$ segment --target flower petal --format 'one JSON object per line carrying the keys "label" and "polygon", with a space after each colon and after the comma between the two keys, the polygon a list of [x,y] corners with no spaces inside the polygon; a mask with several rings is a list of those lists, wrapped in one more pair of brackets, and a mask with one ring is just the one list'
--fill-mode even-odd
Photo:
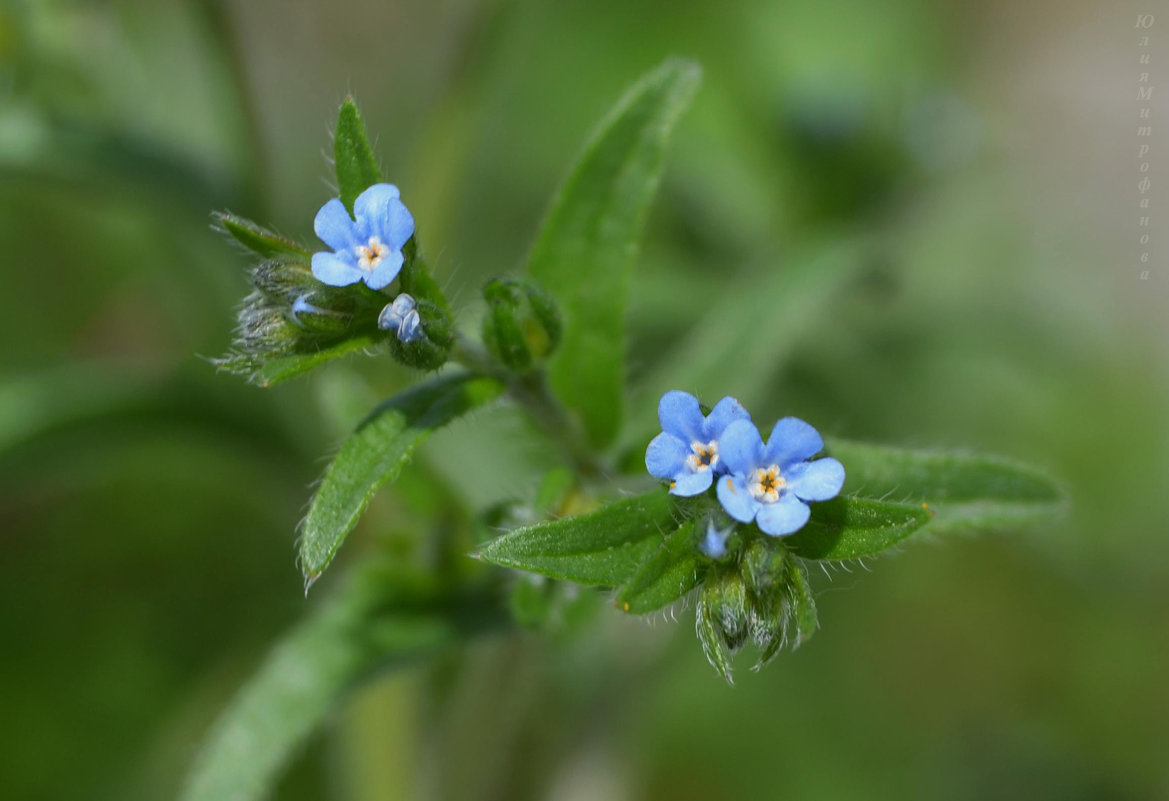
{"label": "flower petal", "polygon": [[706,491],[711,485],[713,481],[713,472],[709,470],[703,470],[695,473],[685,472],[679,473],[675,478],[670,490],[671,494],[683,497],[690,497]]}
{"label": "flower petal", "polygon": [[393,250],[399,250],[414,232],[414,219],[400,199],[400,193],[396,186],[389,184],[375,184],[360,194],[355,201],[354,209],[360,231],[363,237],[377,236]]}
{"label": "flower petal", "polygon": [[365,283],[372,289],[379,290],[389,285],[398,275],[404,262],[404,255],[399,251],[392,251],[383,257],[373,270],[364,274]]}
{"label": "flower petal", "polygon": [[751,496],[744,480],[739,476],[725,476],[718,482],[717,489],[718,498],[724,509],[730,516],[741,522],[749,522],[754,519],[756,512],[761,505]]}
{"label": "flower petal", "polygon": [[645,461],[648,472],[653,476],[664,479],[673,479],[676,475],[684,470],[684,460],[690,452],[689,446],[671,434],[661,433],[648,444]]}
{"label": "flower petal", "polygon": [[719,559],[726,555],[726,541],[734,530],[733,525],[723,529],[719,529],[712,520],[708,522],[707,529],[703,539],[698,547],[708,557]]}
{"label": "flower petal", "polygon": [[810,517],[810,508],[791,493],[784,493],[777,502],[769,504],[762,504],[756,518],[757,525],[764,533],[773,536],[783,536],[793,533],[803,527]]}
{"label": "flower petal", "polygon": [[804,501],[823,501],[835,497],[840,491],[844,483],[845,473],[843,465],[834,458],[824,458],[809,462],[798,463],[784,474],[789,490]]}
{"label": "flower petal", "polygon": [[761,465],[762,442],[756,426],[748,420],[736,420],[728,425],[719,440],[719,464],[731,473],[745,474]]}
{"label": "flower petal", "polygon": [[335,198],[328,201],[318,212],[314,220],[314,231],[319,238],[335,251],[349,250],[359,244],[355,224],[342,202]]}
{"label": "flower petal", "polygon": [[703,418],[698,401],[693,395],[680,391],[669,391],[663,395],[659,403],[659,420],[663,431],[673,435],[687,444],[699,440],[702,433]]}
{"label": "flower petal", "polygon": [[398,339],[405,344],[423,339],[425,335],[421,326],[420,315],[416,309],[410,309],[406,314],[401,323],[397,333]]}
{"label": "flower petal", "polygon": [[808,460],[823,448],[823,440],[814,427],[802,420],[792,417],[787,417],[779,420],[773,429],[764,453],[764,457],[768,464],[777,464],[784,470],[794,462],[800,462]]}
{"label": "flower petal", "polygon": [[319,252],[312,255],[312,273],[320,282],[333,286],[346,286],[361,280],[364,275],[363,271],[347,262],[333,253],[325,252]]}
{"label": "flower petal", "polygon": [[721,399],[704,421],[702,428],[705,441],[717,440],[732,421],[740,419],[750,420],[750,416],[747,410],[735,399],[729,396]]}

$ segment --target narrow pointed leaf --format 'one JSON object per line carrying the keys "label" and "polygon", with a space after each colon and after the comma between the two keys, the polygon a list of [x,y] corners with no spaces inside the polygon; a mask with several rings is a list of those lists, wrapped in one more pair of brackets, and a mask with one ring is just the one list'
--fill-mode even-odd
{"label": "narrow pointed leaf", "polygon": [[352,216],[354,203],[359,194],[367,188],[382,181],[381,173],[369,142],[364,122],[353,97],[345,98],[340,108],[334,141],[334,162],[340,199]]}
{"label": "narrow pointed leaf", "polygon": [[396,477],[421,442],[434,430],[496,398],[503,387],[492,379],[460,373],[441,377],[413,388],[381,404],[358,426],[327,469],[306,517],[299,547],[299,559],[307,581],[312,581],[324,571],[380,486]]}
{"label": "narrow pointed leaf", "polygon": [[832,439],[828,447],[830,453],[844,464],[846,469],[845,491],[872,497],[886,497],[909,502],[926,503],[936,515],[928,530],[934,534],[962,531],[980,531],[1052,520],[1066,504],[1063,492],[1055,481],[1038,470],[1000,457],[954,453],[907,450]]}
{"label": "narrow pointed leaf", "polygon": [[549,368],[553,388],[570,409],[578,415],[591,442],[598,447],[610,444],[620,428],[625,356],[624,322],[630,275],[644,220],[663,167],[666,145],[673,127],[695,91],[701,73],[695,63],[670,59],[632,87],[595,131],[554,200],[530,256],[527,273],[556,297],[564,316],[563,340]]}
{"label": "narrow pointed leaf", "polygon": [[842,496],[826,502],[811,504],[812,516],[808,523],[796,533],[781,540],[791,553],[806,559],[831,560],[851,559],[871,555],[890,548],[932,520],[932,513],[920,505],[895,504],[876,500]]}
{"label": "narrow pointed leaf", "polygon": [[[306,353],[296,353],[267,360],[253,370],[248,369],[244,372],[251,372],[253,382],[265,387],[269,387],[287,380],[298,377],[325,363],[350,354],[376,344],[377,338],[370,335],[362,335],[347,339],[339,344]],[[226,360],[216,360],[215,363],[229,370],[235,371]]]}
{"label": "narrow pointed leaf", "polygon": [[266,229],[247,219],[225,212],[221,212],[214,215],[218,227],[246,248],[265,258],[287,257],[289,256],[307,259],[311,257],[311,252],[290,240]]}
{"label": "narrow pointed leaf", "polygon": [[688,522],[666,538],[657,550],[644,561],[621,588],[617,597],[617,608],[631,614],[646,614],[662,608],[684,596],[700,583],[710,562],[698,549],[695,539],[693,522]]}
{"label": "narrow pointed leaf", "polygon": [[677,528],[673,498],[659,488],[647,493],[622,500],[591,513],[516,529],[489,542],[476,554],[485,561],[584,584],[616,587],[627,581],[643,561],[661,547],[665,534]]}
{"label": "narrow pointed leaf", "polygon": [[283,768],[346,692],[378,670],[401,666],[454,645],[475,632],[497,625],[503,617],[484,600],[443,598],[437,587],[415,576],[397,574],[378,567],[367,568],[336,597],[291,632],[275,649],[217,722],[191,771],[181,801],[257,801],[268,797]]}

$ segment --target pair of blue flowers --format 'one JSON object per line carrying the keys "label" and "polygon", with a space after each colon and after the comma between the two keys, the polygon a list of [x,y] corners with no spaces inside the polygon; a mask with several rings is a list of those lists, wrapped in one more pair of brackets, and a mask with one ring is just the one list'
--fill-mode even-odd
{"label": "pair of blue flowers", "polygon": [[[384,289],[399,275],[404,263],[403,247],[414,233],[414,218],[401,200],[398,188],[390,184],[375,184],[360,194],[354,202],[354,218],[350,215],[340,199],[331,199],[319,211],[314,221],[314,231],[333,251],[316,252],[312,258],[312,273],[320,282],[331,286],[347,286],[360,282],[375,290]],[[381,311],[378,323],[381,329],[395,331],[402,342],[411,342],[422,338],[421,322],[414,297],[403,293]]]}
{"label": "pair of blue flowers", "polygon": [[[683,497],[705,493],[717,480],[717,496],[727,515],[744,524],[754,521],[763,533],[777,537],[791,534],[803,527],[810,517],[809,502],[833,499],[843,487],[845,472],[840,462],[832,458],[810,459],[823,449],[823,440],[814,427],[799,419],[787,416],[776,423],[765,445],[747,410],[736,399],[725,397],[705,416],[696,397],[685,392],[670,391],[659,402],[659,418],[663,431],[648,444],[645,466],[653,476],[670,480],[670,492]],[[718,552],[718,542],[704,549]]]}

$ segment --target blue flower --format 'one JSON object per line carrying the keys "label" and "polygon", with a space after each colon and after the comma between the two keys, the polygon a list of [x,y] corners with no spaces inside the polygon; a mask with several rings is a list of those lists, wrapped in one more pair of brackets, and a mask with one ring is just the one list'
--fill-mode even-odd
{"label": "blue flower", "polygon": [[808,520],[811,512],[806,502],[827,500],[836,496],[842,488],[845,475],[841,462],[831,458],[808,461],[823,448],[822,438],[810,424],[790,416],[777,422],[765,446],[758,431],[750,422],[734,422],[727,426],[720,441],[720,456],[729,473],[719,481],[716,492],[725,511],[738,521],[746,523],[754,520],[763,532],[772,536],[783,536],[798,531]]}
{"label": "blue flower", "polygon": [[663,431],[650,442],[646,454],[646,465],[649,472],[656,477],[671,480],[670,493],[681,496],[692,496],[702,493],[711,486],[715,474],[725,472],[720,457],[719,440],[726,428],[734,421],[749,421],[750,415],[738,401],[730,397],[723,398],[705,418],[702,413],[697,399],[692,395],[679,391],[669,391],[661,399],[659,405],[659,418]]}
{"label": "blue flower", "polygon": [[395,330],[398,338],[403,344],[419,340],[424,337],[419,314],[416,308],[416,301],[410,294],[402,293],[397,296],[392,303],[386,305],[379,314],[378,323],[379,328],[383,330]]}
{"label": "blue flower", "polygon": [[355,221],[338,198],[331,199],[319,210],[314,222],[314,231],[334,252],[316,252],[312,258],[312,273],[319,281],[332,286],[345,286],[361,281],[374,290],[381,289],[390,284],[398,274],[404,262],[402,248],[414,233],[414,219],[399,198],[399,190],[391,184],[376,184],[363,191],[354,202]]}

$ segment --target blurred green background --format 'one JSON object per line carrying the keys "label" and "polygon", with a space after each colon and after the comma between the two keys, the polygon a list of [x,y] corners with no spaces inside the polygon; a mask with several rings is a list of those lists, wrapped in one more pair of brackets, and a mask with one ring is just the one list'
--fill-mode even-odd
{"label": "blurred green background", "polygon": [[[173,797],[210,723],[276,638],[318,600],[305,600],[292,554],[296,524],[325,457],[371,402],[414,378],[385,358],[345,362],[269,392],[248,386],[199,360],[227,349],[248,261],[210,229],[210,211],[227,208],[309,242],[313,213],[331,194],[323,151],[338,102],[350,90],[361,102],[385,171],[402,189],[441,283],[472,314],[479,284],[520,265],[548,198],[588,130],[628,83],[669,54],[699,59],[707,79],[677,135],[634,283],[630,374],[640,404],[655,403],[654,371],[726,290],[745,293],[842,246],[851,254],[826,275],[805,268],[806,318],[758,397],[743,397],[759,421],[796,413],[831,434],[916,446],[954,446],[1012,455],[1048,468],[1069,487],[1069,518],[1045,529],[908,545],[896,556],[817,579],[822,631],[802,649],[726,687],[703,660],[687,610],[649,624],[602,611],[577,641],[518,635],[482,641],[436,668],[392,675],[355,694],[308,747],[275,795],[282,799],[978,799],[1169,799],[1169,314],[1165,138],[1153,139],[1151,280],[1138,280],[1137,76],[1145,68],[1169,90],[1169,13],[1150,30],[1151,67],[1138,68],[1137,4],[1046,0],[1033,4],[837,0],[364,2],[7,1],[0,12],[0,241],[3,245],[0,389],[0,795],[15,799],[155,799]],[[435,436],[419,459],[436,476],[491,459],[499,466],[453,503],[470,512],[528,491],[551,458],[504,407]],[[350,563],[431,511],[404,486],[381,496],[341,559]],[[1169,130],[1169,97],[1153,99],[1154,130]],[[450,688],[450,704],[430,704],[436,681]],[[685,388],[736,395],[733,371],[724,386]]]}

